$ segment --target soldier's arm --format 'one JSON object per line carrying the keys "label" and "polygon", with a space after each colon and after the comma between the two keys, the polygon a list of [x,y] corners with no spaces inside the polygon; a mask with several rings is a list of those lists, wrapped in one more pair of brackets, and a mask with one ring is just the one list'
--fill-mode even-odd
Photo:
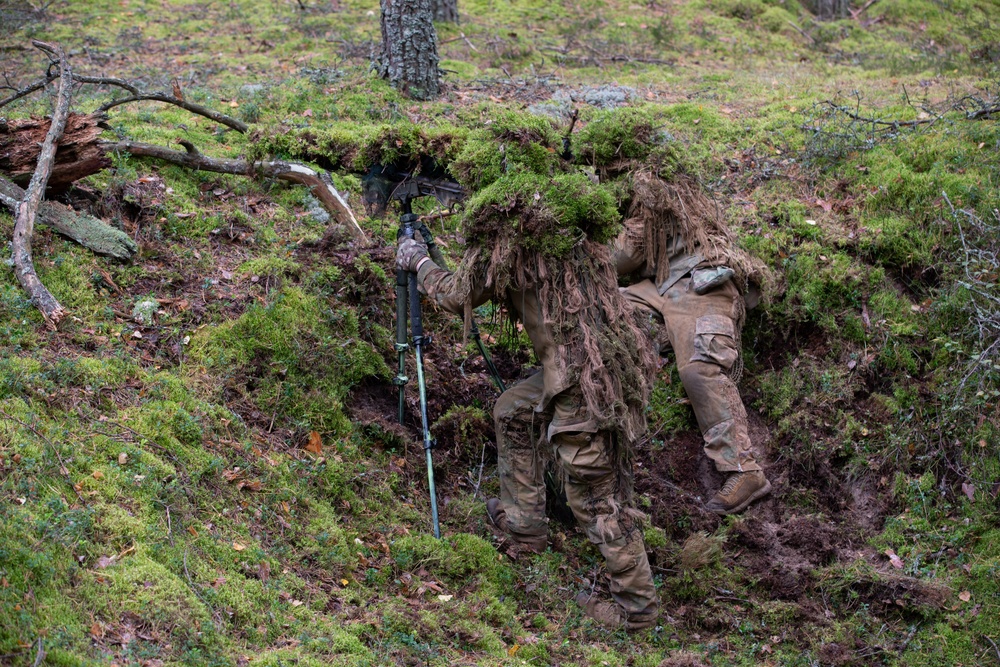
{"label": "soldier's arm", "polygon": [[[457,314],[464,314],[465,303],[458,288],[455,274],[439,267],[427,257],[419,266],[417,270],[418,287],[422,293],[432,300],[441,308]],[[486,289],[477,281],[470,292],[471,306],[476,307],[481,305],[493,297],[492,291]]]}

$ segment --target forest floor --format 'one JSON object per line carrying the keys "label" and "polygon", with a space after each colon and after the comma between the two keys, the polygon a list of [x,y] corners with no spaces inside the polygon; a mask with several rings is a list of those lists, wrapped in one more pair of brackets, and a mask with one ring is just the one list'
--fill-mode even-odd
{"label": "forest floor", "polygon": [[[491,531],[483,503],[498,490],[491,410],[498,392],[455,317],[428,308],[426,371],[443,539],[432,539],[414,385],[407,386],[407,424],[397,425],[394,376],[394,219],[363,216],[360,174],[337,168],[330,174],[375,242],[363,248],[334,226],[302,187],[202,172],[124,156],[59,197],[127,232],[141,247],[133,263],[115,264],[39,227],[34,246],[40,276],[72,314],[55,333],[48,330],[9,270],[0,272],[0,665],[623,665],[673,667],[708,665],[1000,665],[1000,357],[995,342],[1000,333],[1000,129],[991,110],[1000,106],[1000,8],[986,0],[885,0],[854,7],[852,18],[820,22],[795,0],[460,1],[461,24],[438,26],[445,87],[441,100],[410,102],[369,73],[369,59],[378,39],[378,6],[356,1],[55,0],[42,11],[18,0],[0,0],[0,67],[15,88],[43,76],[47,62],[29,45],[32,38],[63,44],[80,73],[120,77],[184,95],[252,124],[245,136],[175,108],[149,102],[112,109],[107,135],[170,146],[184,138],[216,158],[272,153],[328,166],[326,155],[302,147],[345,123],[474,127],[500,107],[546,115],[564,129],[574,107],[585,122],[601,109],[654,104],[703,185],[715,195],[744,246],[776,270],[782,289],[750,314],[742,340],[745,368],[740,388],[750,413],[751,435],[775,491],[740,516],[721,518],[702,508],[721,480],[701,451],[701,437],[670,356],[663,360],[636,471],[636,490],[661,602],[662,625],[634,636],[595,627],[573,603],[577,591],[603,585],[602,560],[557,502],[552,502],[550,550],[526,554]],[[518,331],[503,327],[495,310],[481,310],[485,337],[507,384],[530,373],[534,362]],[[453,261],[463,252],[458,215],[430,224]],[[0,109],[9,120],[50,113],[49,93]],[[76,107],[89,112],[112,93],[80,89]],[[10,235],[14,221],[0,212],[0,231]],[[154,316],[136,315],[152,299]]]}

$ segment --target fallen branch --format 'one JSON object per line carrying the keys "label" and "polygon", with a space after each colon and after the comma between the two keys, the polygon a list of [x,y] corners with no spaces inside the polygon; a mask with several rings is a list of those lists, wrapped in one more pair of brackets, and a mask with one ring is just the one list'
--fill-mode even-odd
{"label": "fallen branch", "polygon": [[301,164],[278,161],[250,162],[238,159],[212,158],[201,154],[194,145],[187,141],[180,141],[187,151],[182,152],[155,145],[126,141],[101,143],[105,150],[124,152],[135,156],[155,158],[193,169],[252,177],[269,177],[307,186],[339,224],[345,225],[356,239],[363,245],[368,245],[369,241],[346,202],[337,191],[329,177]]}
{"label": "fallen branch", "polygon": [[[125,233],[108,225],[98,218],[73,210],[58,202],[42,200],[39,205],[35,222],[46,226],[63,236],[78,243],[96,253],[124,261],[130,260],[138,250],[137,244]],[[25,197],[25,191],[17,185],[0,176],[0,203],[16,215],[18,203]]]}
{"label": "fallen branch", "polygon": [[61,48],[37,41],[32,41],[36,47],[57,57],[61,74],[57,98],[50,128],[45,138],[35,171],[22,201],[18,204],[12,243],[15,272],[22,286],[42,313],[48,326],[54,330],[66,312],[37,276],[31,254],[31,247],[36,213],[47,183],[54,159],[57,142],[63,131],[69,111],[72,83],[72,70]]}
{"label": "fallen branch", "polygon": [[[183,97],[162,92],[145,93],[132,83],[118,78],[71,75],[72,80],[81,83],[112,86],[125,89],[131,96],[109,101],[97,109],[93,115],[98,116],[114,107],[137,101],[157,101],[174,105],[217,122],[243,134],[250,128],[247,124],[237,119],[199,104],[187,101]],[[52,75],[26,86],[0,102],[0,109],[6,105],[41,89],[59,76]]]}

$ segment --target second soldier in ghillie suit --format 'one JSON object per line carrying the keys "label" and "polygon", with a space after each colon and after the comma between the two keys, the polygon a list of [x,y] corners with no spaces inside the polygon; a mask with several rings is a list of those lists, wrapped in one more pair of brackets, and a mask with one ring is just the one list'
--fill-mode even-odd
{"label": "second soldier in ghillie suit", "polygon": [[679,374],[703,435],[705,454],[727,478],[721,489],[706,504],[706,508],[719,514],[737,513],[770,492],[771,486],[754,455],[748,431],[747,413],[736,386],[742,367],[740,360],[740,336],[748,304],[755,305],[762,291],[769,296],[776,282],[765,264],[739,248],[720,211],[682,167],[683,160],[676,151],[677,142],[665,132],[655,112],[639,108],[599,114],[581,133],[581,154],[616,192],[625,221],[623,232],[612,242],[613,260],[619,275],[631,277],[631,284],[623,291],[633,302],[648,308],[664,320],[663,330],[676,357]]}
{"label": "second soldier in ghillie suit", "polygon": [[435,265],[419,241],[402,241],[396,258],[399,266],[417,274],[420,289],[438,306],[466,317],[467,326],[473,308],[489,300],[502,304],[522,323],[542,370],[501,394],[494,409],[501,495],[486,504],[491,521],[505,534],[533,551],[544,551],[547,542],[545,466],[553,458],[559,467],[569,505],[580,525],[605,558],[613,602],[583,593],[578,600],[590,616],[608,626],[637,630],[655,625],[658,604],[637,510],[632,509],[632,447],[645,433],[644,407],[648,401],[655,366],[653,354],[618,286],[607,243],[620,230],[620,217],[613,198],[581,173],[566,173],[549,176],[522,170],[500,177],[468,202],[464,233],[468,249],[454,274]]}

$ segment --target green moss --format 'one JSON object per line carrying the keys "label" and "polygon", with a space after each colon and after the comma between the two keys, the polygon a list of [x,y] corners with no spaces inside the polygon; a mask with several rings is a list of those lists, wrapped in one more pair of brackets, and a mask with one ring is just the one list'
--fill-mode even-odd
{"label": "green moss", "polygon": [[577,173],[561,174],[551,177],[531,172],[523,172],[505,176],[471,198],[467,204],[466,231],[469,237],[487,246],[499,239],[517,238],[519,243],[553,257],[564,256],[585,237],[603,244],[615,236],[620,228],[620,216],[614,199],[607,188],[594,184],[587,176]]}

